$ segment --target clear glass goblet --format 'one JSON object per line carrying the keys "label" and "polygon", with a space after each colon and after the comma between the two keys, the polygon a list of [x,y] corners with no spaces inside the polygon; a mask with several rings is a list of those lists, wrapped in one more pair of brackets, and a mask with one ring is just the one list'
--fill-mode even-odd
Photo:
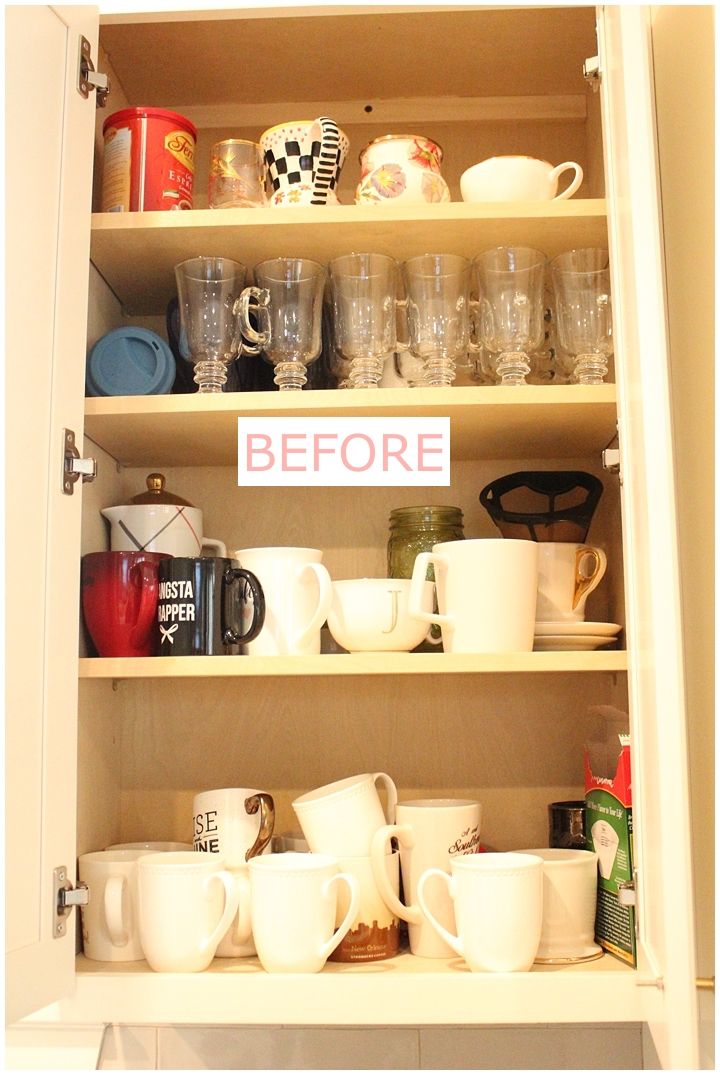
{"label": "clear glass goblet", "polygon": [[396,345],[396,310],[398,267],[394,259],[383,254],[365,253],[354,253],[333,259],[329,266],[333,335],[337,355],[345,366],[348,388],[377,388],[382,375],[386,356],[394,350]]}
{"label": "clear glass goblet", "polygon": [[195,368],[194,377],[200,393],[220,393],[227,381],[227,365],[243,353],[257,354],[259,349],[243,339],[243,335],[253,331],[249,319],[250,301],[254,300],[260,310],[267,302],[268,296],[256,288],[244,287],[246,268],[241,264],[226,258],[198,256],[180,263],[175,268],[179,305],[180,324],[186,340],[190,358]]}
{"label": "clear glass goblet", "polygon": [[399,347],[406,347],[423,365],[422,385],[430,387],[450,386],[455,379],[457,362],[465,362],[470,343],[470,262],[462,256],[450,254],[424,254],[403,262],[402,271],[406,297],[400,303],[406,307],[408,342]]}
{"label": "clear glass goblet", "polygon": [[247,333],[249,339],[262,349],[263,356],[275,369],[274,380],[280,391],[300,391],[307,380],[307,366],[318,358],[322,349],[322,325],[323,295],[326,276],[324,267],[312,260],[281,257],[264,261],[256,266],[254,272],[256,281],[260,288],[269,295],[269,303],[262,317],[264,323],[259,330]]}
{"label": "clear glass goblet", "polygon": [[490,355],[501,385],[527,384],[526,378],[531,370],[531,356],[540,346],[544,337],[544,304],[543,300],[546,257],[542,252],[529,247],[496,247],[482,253],[474,260],[479,298],[478,321],[478,333],[481,344]]}
{"label": "clear glass goblet", "polygon": [[551,262],[551,274],[555,297],[555,310],[558,339],[561,347],[570,357],[573,369],[572,379],[580,384],[595,385],[603,383],[608,371],[608,359],[613,354],[612,331],[612,308],[608,251],[601,248],[580,248],[561,254]]}

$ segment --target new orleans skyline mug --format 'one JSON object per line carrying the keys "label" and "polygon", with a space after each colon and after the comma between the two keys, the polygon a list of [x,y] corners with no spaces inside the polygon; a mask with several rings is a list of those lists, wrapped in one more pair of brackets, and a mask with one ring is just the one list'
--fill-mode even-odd
{"label": "new orleans skyline mug", "polygon": [[[240,567],[237,561],[221,557],[174,557],[162,563],[163,572],[159,574],[158,619],[160,633],[159,656],[174,656],[237,654],[240,646],[256,637],[264,624],[265,606],[263,590],[257,578],[252,572]],[[248,594],[252,594],[252,616],[248,627],[243,630],[243,611],[249,603]]]}

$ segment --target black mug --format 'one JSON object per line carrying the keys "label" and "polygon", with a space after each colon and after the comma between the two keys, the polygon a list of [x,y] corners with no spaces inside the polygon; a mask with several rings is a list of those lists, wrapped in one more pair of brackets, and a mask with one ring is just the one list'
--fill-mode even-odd
{"label": "black mug", "polygon": [[[160,634],[159,656],[215,655],[237,654],[240,645],[253,640],[263,627],[265,613],[265,603],[261,584],[253,573],[241,567],[238,561],[220,557],[173,557],[160,564],[164,569],[159,575],[158,618]],[[243,630],[243,611],[252,607],[252,618],[248,628]],[[252,597],[252,604],[248,600],[248,590]]]}

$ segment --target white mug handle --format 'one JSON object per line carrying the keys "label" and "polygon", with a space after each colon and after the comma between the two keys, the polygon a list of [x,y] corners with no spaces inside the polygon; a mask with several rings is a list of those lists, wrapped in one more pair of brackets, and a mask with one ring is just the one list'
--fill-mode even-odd
{"label": "white mug handle", "polygon": [[423,872],[418,882],[417,896],[420,907],[427,920],[443,940],[455,951],[464,958],[463,946],[458,936],[450,932],[438,922],[429,909],[424,894],[425,883],[433,876],[437,876],[443,879],[448,888],[452,900],[455,896],[455,886],[454,879],[446,872],[438,868],[432,867]]}
{"label": "white mug handle", "polygon": [[419,925],[423,920],[422,913],[417,905],[404,905],[393,890],[386,868],[387,847],[391,837],[396,837],[402,847],[412,848],[415,842],[413,828],[408,825],[388,825],[379,829],[373,837],[370,848],[371,866],[374,880],[380,896],[390,911],[405,921]]}
{"label": "white mug handle", "polygon": [[248,872],[246,870],[234,875],[235,888],[238,896],[238,912],[233,924],[232,943],[237,946],[245,944],[250,940],[252,933],[252,926],[250,912],[250,881]]}
{"label": "white mug handle", "polygon": [[308,624],[295,641],[295,646],[302,647],[308,643],[312,637],[322,626],[326,619],[332,603],[332,583],[329,573],[323,564],[311,562],[303,565],[297,572],[298,577],[306,571],[314,573],[317,579],[319,590],[318,604]]}
{"label": "white mug handle", "polygon": [[423,584],[426,580],[427,567],[431,564],[443,568],[447,568],[447,559],[441,555],[431,552],[422,552],[417,555],[414,563],[408,602],[409,614],[413,617],[432,624],[451,626],[455,620],[453,616],[432,612],[427,612],[421,608]]}
{"label": "white mug handle", "polygon": [[321,947],[320,954],[325,961],[349,931],[359,912],[361,894],[358,879],[349,874],[339,873],[334,875],[324,883],[322,891],[323,897],[328,897],[331,887],[340,882],[347,884],[350,890],[350,904],[344,918],[329,940]]}
{"label": "white mug handle", "polygon": [[201,539],[201,547],[216,550],[215,555],[219,557],[227,558],[227,551],[226,546],[221,540],[203,537]]}
{"label": "white mug handle", "polygon": [[552,169],[549,175],[550,181],[557,181],[562,173],[567,170],[572,169],[575,171],[575,176],[567,188],[555,196],[554,200],[563,200],[569,198],[577,191],[583,180],[583,171],[580,165],[574,162],[569,161],[561,164]]}
{"label": "white mug handle", "polygon": [[397,803],[397,788],[391,777],[387,773],[381,772],[372,773],[373,782],[377,785],[379,781],[385,787],[387,795],[386,807],[385,812],[386,820],[390,823],[394,822]]}
{"label": "white mug handle", "polygon": [[104,913],[109,935],[114,947],[123,947],[128,944],[129,938],[128,932],[123,925],[123,916],[122,912],[124,892],[126,888],[126,878],[122,875],[115,875],[108,878],[104,891]]}
{"label": "white mug handle", "polygon": [[235,880],[229,871],[221,870],[209,876],[204,883],[206,892],[212,883],[219,879],[225,889],[225,905],[220,919],[217,925],[210,935],[200,943],[200,948],[204,953],[210,951],[214,954],[221,940],[231,926],[238,911],[239,899],[239,891],[235,884]]}

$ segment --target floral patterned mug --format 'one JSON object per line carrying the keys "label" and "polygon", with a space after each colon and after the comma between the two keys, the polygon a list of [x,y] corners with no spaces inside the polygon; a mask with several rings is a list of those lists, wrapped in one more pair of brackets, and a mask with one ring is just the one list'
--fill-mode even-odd
{"label": "floral patterned mug", "polygon": [[451,200],[447,184],[439,172],[443,154],[440,146],[428,138],[410,135],[387,135],[374,140],[360,154],[361,178],[356,191],[355,202],[359,204],[418,204],[447,202]]}

